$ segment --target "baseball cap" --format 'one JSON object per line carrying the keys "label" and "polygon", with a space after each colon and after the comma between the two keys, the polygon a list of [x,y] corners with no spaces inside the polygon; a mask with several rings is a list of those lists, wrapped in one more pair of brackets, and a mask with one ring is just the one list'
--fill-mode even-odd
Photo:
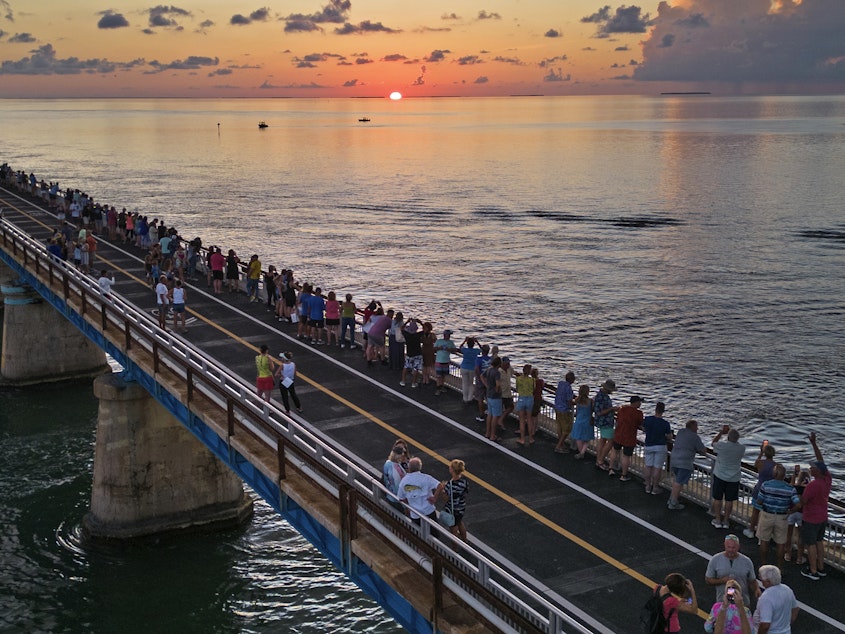
{"label": "baseball cap", "polygon": [[811,466],[817,468],[824,476],[828,470],[825,463],[822,461],[813,461],[809,463]]}
{"label": "baseball cap", "polygon": [[630,397],[630,403],[632,404],[636,402],[640,402],[641,403],[645,401],[642,397],[634,395]]}
{"label": "baseball cap", "polygon": [[451,336],[453,333],[453,331],[448,329],[445,329],[443,333],[444,336]]}

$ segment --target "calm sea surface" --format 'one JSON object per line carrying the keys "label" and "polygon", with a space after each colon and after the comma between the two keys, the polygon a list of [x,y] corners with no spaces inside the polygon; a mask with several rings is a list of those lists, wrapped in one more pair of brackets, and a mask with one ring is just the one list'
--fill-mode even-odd
{"label": "calm sea surface", "polygon": [[[845,98],[583,97],[401,100],[0,101],[0,161],[180,227],[183,235],[298,271],[297,277],[366,301],[376,298],[409,314],[498,345],[519,364],[531,361],[553,382],[569,369],[592,387],[612,376],[622,399],[633,393],[667,402],[669,419],[698,418],[707,434],[726,421],[738,427],[750,445],[769,439],[788,464],[810,460],[805,434],[813,428],[836,475],[843,474],[845,390],[845,184]],[[38,411],[39,398],[23,392],[3,393],[2,435],[16,447],[3,461],[2,520],[6,524],[3,559],[25,562],[28,593],[5,593],[12,625],[39,618],[43,629],[107,628],[97,602],[137,601],[115,619],[156,610],[150,591],[164,603],[202,571],[202,589],[160,616],[203,621],[212,631],[265,630],[277,627],[390,631],[394,626],[266,511],[242,533],[173,545],[172,551],[90,552],[75,539],[87,502],[95,410],[92,396],[68,390],[73,420]],[[166,581],[150,567],[151,560],[184,556]],[[137,592],[111,583],[120,568],[135,580]],[[215,554],[201,563],[184,550]],[[21,477],[33,491],[17,491]],[[289,548],[303,553],[292,561]]]}

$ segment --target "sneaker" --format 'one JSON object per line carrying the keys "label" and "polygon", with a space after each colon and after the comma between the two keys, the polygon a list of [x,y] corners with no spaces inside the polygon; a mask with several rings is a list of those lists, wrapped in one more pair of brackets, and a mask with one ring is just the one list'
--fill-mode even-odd
{"label": "sneaker", "polygon": [[730,528],[730,523],[727,521],[721,523],[721,528],[729,530]]}
{"label": "sneaker", "polygon": [[716,528],[721,530],[722,526],[721,522],[717,519],[714,519],[711,521],[711,525]]}
{"label": "sneaker", "polygon": [[826,577],[828,573],[824,569],[820,569],[815,573],[820,577]]}
{"label": "sneaker", "polygon": [[405,387],[406,385],[407,384],[403,381],[400,381],[399,385],[402,387]]}
{"label": "sneaker", "polygon": [[475,417],[475,421],[478,422],[486,422],[486,417],[480,415]]}
{"label": "sneaker", "polygon": [[801,569],[801,574],[805,577],[814,581],[821,579],[817,572],[810,571],[809,567]]}
{"label": "sneaker", "polygon": [[663,491],[658,487],[652,490],[651,494],[656,496],[658,495],[662,495]]}
{"label": "sneaker", "polygon": [[645,488],[645,493],[648,494],[652,494],[653,490],[652,488],[646,485]]}
{"label": "sneaker", "polygon": [[418,386],[418,384],[414,382],[414,383],[411,384],[411,388],[417,388]]}
{"label": "sneaker", "polygon": [[628,475],[621,475],[619,479],[622,482],[627,482],[631,480],[632,478]]}
{"label": "sneaker", "polygon": [[340,349],[344,349],[345,348],[345,344],[341,343],[340,345]]}
{"label": "sneaker", "polygon": [[755,537],[755,533],[751,528],[747,528],[743,530],[743,535],[749,538],[751,538]]}
{"label": "sneaker", "polygon": [[666,507],[670,510],[681,510],[685,508],[685,505],[670,499]]}

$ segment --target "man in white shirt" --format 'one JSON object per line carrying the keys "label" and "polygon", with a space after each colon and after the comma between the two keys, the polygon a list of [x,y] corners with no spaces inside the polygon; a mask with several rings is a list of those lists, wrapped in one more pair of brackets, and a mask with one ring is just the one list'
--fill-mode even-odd
{"label": "man in white shirt", "polygon": [[[742,460],[747,448],[739,442],[740,433],[726,425],[714,437],[712,445],[716,458],[713,468],[713,476],[712,493],[714,518],[710,523],[717,528],[728,529],[733,505],[738,498],[742,464]],[[723,434],[727,434],[727,441],[720,441]],[[722,506],[724,498],[724,517],[722,517]]]}
{"label": "man in white shirt", "polygon": [[764,565],[759,568],[758,574],[764,588],[763,592],[758,601],[754,616],[758,634],[791,634],[791,625],[797,617],[799,610],[797,601],[791,588],[781,583],[781,571],[774,565]]}
{"label": "man in white shirt", "polygon": [[165,275],[161,275],[155,289],[158,311],[158,319],[159,325],[162,329],[166,329],[166,320],[169,301],[168,297],[169,291],[166,282],[167,279]]}
{"label": "man in white shirt", "polygon": [[408,473],[400,480],[398,488],[398,498],[410,507],[410,517],[415,524],[420,525],[420,516],[425,516],[436,521],[435,500],[434,494],[439,485],[439,481],[427,474],[421,472],[422,463],[420,459],[415,457],[410,460],[408,466]]}

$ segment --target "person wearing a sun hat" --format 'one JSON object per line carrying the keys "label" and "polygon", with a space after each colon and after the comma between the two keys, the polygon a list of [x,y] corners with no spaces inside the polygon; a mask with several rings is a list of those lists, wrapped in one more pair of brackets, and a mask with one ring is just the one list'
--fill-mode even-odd
{"label": "person wearing a sun hat", "polygon": [[807,548],[808,558],[808,565],[801,572],[803,576],[815,581],[827,575],[824,565],[824,537],[826,525],[828,518],[828,503],[832,482],[832,476],[824,461],[816,440],[815,432],[811,432],[808,438],[814,450],[816,460],[810,462],[810,473],[813,479],[805,488],[799,505],[803,513],[802,525],[800,530],[802,539]]}

